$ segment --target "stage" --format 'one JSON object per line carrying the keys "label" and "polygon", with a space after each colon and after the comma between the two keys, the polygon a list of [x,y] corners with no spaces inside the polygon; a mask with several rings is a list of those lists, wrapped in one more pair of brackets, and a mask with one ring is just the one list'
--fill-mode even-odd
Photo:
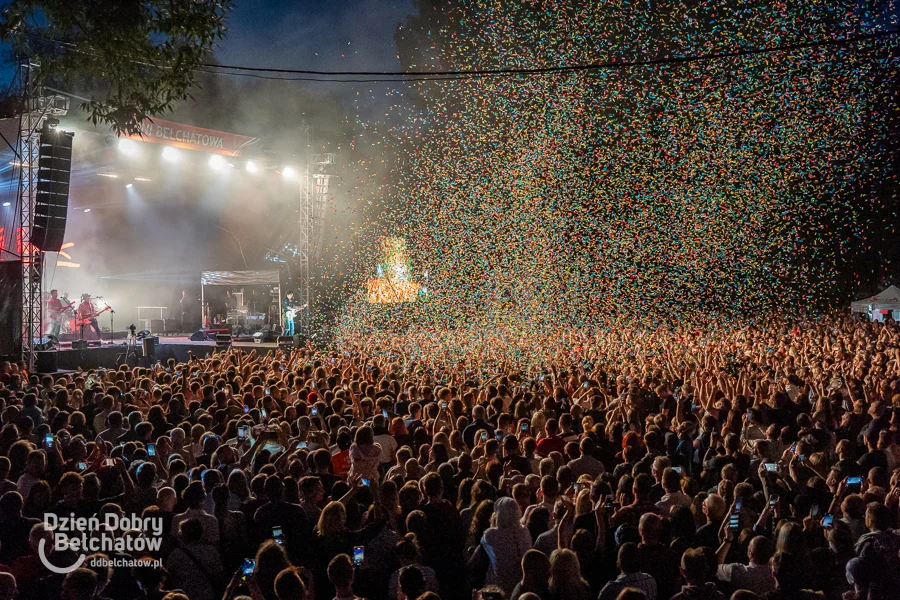
{"label": "stage", "polygon": [[[124,332],[116,332],[115,343],[110,343],[107,332],[101,345],[93,345],[83,349],[72,349],[72,342],[62,342],[58,350],[39,352],[38,371],[42,373],[49,372],[85,370],[95,368],[114,368],[124,363],[129,350]],[[229,345],[217,346],[216,341],[192,341],[189,336],[159,337],[149,361],[144,359],[144,345],[142,340],[135,340],[134,351],[138,363],[131,363],[141,366],[149,366],[157,361],[166,362],[170,357],[181,363],[189,360],[188,352],[199,358],[208,357],[219,351],[226,349]],[[278,347],[277,343],[256,343],[252,341],[233,341],[229,346],[246,351],[265,353]],[[51,354],[56,354],[55,366],[52,358]],[[96,340],[88,343],[96,344]]]}

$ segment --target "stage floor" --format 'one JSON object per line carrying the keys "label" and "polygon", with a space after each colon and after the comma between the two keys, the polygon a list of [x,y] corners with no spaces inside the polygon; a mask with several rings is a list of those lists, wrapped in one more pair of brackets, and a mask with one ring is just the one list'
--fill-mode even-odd
{"label": "stage floor", "polygon": [[[43,361],[39,360],[38,370],[42,373],[52,373],[60,371],[72,371],[99,368],[113,368],[126,363],[128,348],[124,338],[118,339],[118,333],[115,343],[110,343],[108,339],[98,346],[92,345],[85,349],[72,349],[72,342],[61,342],[58,350],[39,353],[46,356]],[[159,337],[153,355],[147,358],[143,357],[143,346],[140,339],[135,345],[135,355],[137,359],[137,365],[148,367],[158,361],[165,363],[170,357],[179,362],[185,362],[189,360],[188,352],[197,357],[204,358],[210,356],[218,351],[216,343],[212,341],[193,341],[187,336]],[[246,351],[264,354],[279,347],[277,343],[256,343],[252,341],[234,341],[232,347]]]}
{"label": "stage floor", "polygon": [[[215,348],[217,343],[208,340],[192,341],[189,336],[169,336],[158,338],[157,346],[161,346],[173,344],[192,346],[207,346]],[[237,348],[248,347],[272,349],[277,348],[277,343],[273,342],[269,343],[256,343],[252,341],[233,341],[232,346]],[[116,342],[111,343],[108,338],[103,340],[100,347],[123,347],[125,343],[124,339],[120,339],[117,334]],[[60,350],[71,349],[73,343],[69,342],[60,342]],[[137,340],[137,347],[141,348],[141,340]],[[96,340],[90,340],[91,344],[96,344]]]}

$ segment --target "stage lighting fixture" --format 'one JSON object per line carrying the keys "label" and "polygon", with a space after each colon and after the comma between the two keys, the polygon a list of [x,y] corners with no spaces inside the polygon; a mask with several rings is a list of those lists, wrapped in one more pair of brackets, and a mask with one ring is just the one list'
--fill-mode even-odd
{"label": "stage lighting fixture", "polygon": [[138,153],[139,149],[137,142],[127,138],[120,138],[118,142],[118,149],[123,153],[132,156]]}
{"label": "stage lighting fixture", "polygon": [[289,166],[285,166],[282,171],[283,177],[287,179],[293,179],[297,176],[297,172],[294,168]]}
{"label": "stage lighting fixture", "polygon": [[179,152],[175,148],[169,147],[165,147],[162,151],[162,157],[164,161],[171,162],[176,162],[179,157]]}
{"label": "stage lighting fixture", "polygon": [[151,182],[152,180],[148,178],[142,177],[135,177],[134,179],[135,181],[144,182]]}
{"label": "stage lighting fixture", "polygon": [[129,189],[133,187],[133,184],[131,183],[127,183],[125,187]]}
{"label": "stage lighting fixture", "polygon": [[218,171],[222,170],[227,164],[225,160],[221,156],[217,155],[212,155],[209,160],[209,165],[213,170]]}
{"label": "stage lighting fixture", "polygon": [[8,207],[12,204],[8,201],[4,202],[3,202],[2,206],[4,207]]}
{"label": "stage lighting fixture", "polygon": [[97,173],[98,176],[109,178],[118,178],[118,175],[113,173],[106,173],[100,172],[102,173]]}
{"label": "stage lighting fixture", "polygon": [[246,168],[247,172],[252,173],[256,173],[260,170],[259,169],[258,165],[254,162],[249,160],[246,164],[245,168]]}
{"label": "stage lighting fixture", "polygon": [[84,208],[84,213],[90,213],[91,211],[91,209],[89,208],[85,209]]}

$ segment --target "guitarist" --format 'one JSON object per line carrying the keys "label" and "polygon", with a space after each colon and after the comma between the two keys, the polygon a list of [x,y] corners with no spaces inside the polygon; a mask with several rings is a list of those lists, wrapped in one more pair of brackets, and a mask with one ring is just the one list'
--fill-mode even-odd
{"label": "guitarist", "polygon": [[295,331],[295,320],[297,313],[297,309],[294,300],[294,290],[288,290],[282,302],[282,313],[284,321],[284,326],[283,335],[289,336],[293,336]]}
{"label": "guitarist", "polygon": [[86,326],[95,332],[98,339],[101,339],[101,332],[96,318],[98,314],[94,309],[90,294],[83,294],[81,303],[78,307],[77,312],[77,320],[82,332]]}
{"label": "guitarist", "polygon": [[292,337],[295,333],[295,318],[299,315],[299,311],[307,308],[308,303],[298,307],[294,300],[294,290],[288,290],[282,302],[282,313],[284,324],[283,335]]}
{"label": "guitarist", "polygon": [[65,302],[58,297],[58,291],[54,289],[50,293],[51,297],[47,305],[48,316],[50,321],[50,326],[48,331],[48,335],[58,338],[59,337],[62,325],[65,319],[65,312],[70,308],[73,303]]}

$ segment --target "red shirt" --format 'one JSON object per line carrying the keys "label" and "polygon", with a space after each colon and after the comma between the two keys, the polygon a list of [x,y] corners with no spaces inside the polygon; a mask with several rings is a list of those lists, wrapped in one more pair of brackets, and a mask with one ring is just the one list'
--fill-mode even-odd
{"label": "red shirt", "polygon": [[557,451],[561,453],[565,451],[564,450],[566,443],[561,437],[556,435],[544,438],[538,441],[536,447],[536,453],[543,458],[548,457],[551,452]]}

